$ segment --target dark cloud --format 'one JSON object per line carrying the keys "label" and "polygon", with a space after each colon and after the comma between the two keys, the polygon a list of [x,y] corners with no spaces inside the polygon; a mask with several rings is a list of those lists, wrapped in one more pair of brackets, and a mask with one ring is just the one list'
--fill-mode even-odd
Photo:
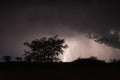
{"label": "dark cloud", "polygon": [[6,0],[5,1],[1,1],[0,10],[0,37],[1,35],[0,42],[0,46],[1,56],[4,55],[14,55],[12,56],[23,54],[23,44],[25,41],[33,39],[39,36],[49,35],[53,35],[57,34],[66,37],[71,37],[77,35],[81,34],[79,33],[94,32],[102,33],[104,34],[111,29],[115,29],[120,30],[120,7],[118,2],[112,1],[109,0],[109,1],[96,0],[70,1],[52,0],[52,1],[47,0],[43,1],[32,0],[30,1],[17,1],[11,0],[13,1]]}

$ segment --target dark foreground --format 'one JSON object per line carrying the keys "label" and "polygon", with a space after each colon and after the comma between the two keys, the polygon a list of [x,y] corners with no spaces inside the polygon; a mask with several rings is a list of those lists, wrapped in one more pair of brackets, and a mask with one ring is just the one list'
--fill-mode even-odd
{"label": "dark foreground", "polygon": [[0,63],[0,80],[120,80],[120,65],[118,64],[88,64],[72,63],[46,63],[42,64],[38,63]]}

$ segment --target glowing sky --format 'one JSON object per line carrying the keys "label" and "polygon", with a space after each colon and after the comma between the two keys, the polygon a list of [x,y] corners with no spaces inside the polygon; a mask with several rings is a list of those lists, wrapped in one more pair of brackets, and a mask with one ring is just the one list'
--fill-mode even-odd
{"label": "glowing sky", "polygon": [[99,59],[109,61],[109,59],[113,59],[114,57],[112,56],[114,55],[118,56],[114,58],[118,59],[119,59],[120,55],[119,56],[120,52],[119,54],[120,50],[118,49],[112,48],[107,46],[103,44],[100,44],[96,42],[93,40],[88,39],[86,36],[84,36],[80,35],[82,36],[77,37],[79,36],[76,36],[67,40],[66,41],[66,42],[69,46],[69,48],[65,50],[64,58],[63,61],[67,62],[72,61],[80,57],[81,58],[88,58],[92,56],[95,56]]}

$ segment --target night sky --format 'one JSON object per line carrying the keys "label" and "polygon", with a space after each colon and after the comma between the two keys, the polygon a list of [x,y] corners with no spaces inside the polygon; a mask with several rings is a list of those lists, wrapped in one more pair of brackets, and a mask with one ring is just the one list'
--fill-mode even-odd
{"label": "night sky", "polygon": [[111,59],[115,58],[116,59],[120,59],[120,50],[115,48],[112,48],[102,44],[97,43],[92,40],[88,39],[85,35],[89,32],[96,32],[100,34],[105,35],[111,30],[115,30],[120,31],[120,3],[115,1],[116,0],[110,1],[112,0],[85,0],[75,1],[50,0],[52,1],[46,0],[42,1],[30,0],[27,1],[23,0],[24,1],[16,0],[18,1],[12,0],[1,0],[0,3],[0,53],[0,57],[7,55],[9,55],[13,57],[18,56],[23,56],[25,47],[24,46],[24,42],[33,40],[40,37],[44,36],[48,37],[49,36],[59,35],[60,38],[64,38],[69,47],[65,52],[66,54],[62,57],[65,58],[61,60],[66,61],[71,61],[79,57],[85,57],[96,56],[100,59],[108,60]]}

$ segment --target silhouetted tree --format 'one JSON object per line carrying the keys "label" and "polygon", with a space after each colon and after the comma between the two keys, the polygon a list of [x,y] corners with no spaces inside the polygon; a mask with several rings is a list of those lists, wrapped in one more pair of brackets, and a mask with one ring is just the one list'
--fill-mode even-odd
{"label": "silhouetted tree", "polygon": [[4,56],[3,58],[5,62],[10,62],[11,60],[11,56]]}
{"label": "silhouetted tree", "polygon": [[17,57],[15,58],[17,62],[21,62],[22,61],[22,57]]}
{"label": "silhouetted tree", "polygon": [[26,50],[25,51],[25,60],[29,62],[56,62],[60,61],[59,58],[59,54],[63,54],[63,49],[67,48],[68,47],[65,43],[64,45],[65,41],[64,39],[59,39],[58,36],[55,36],[53,37],[48,38],[44,37],[39,39],[33,40],[33,41],[29,43],[30,42],[26,42],[23,44],[29,48]]}
{"label": "silhouetted tree", "polygon": [[105,44],[105,45],[115,48],[120,48],[120,37],[119,32],[115,31],[111,31],[113,32],[109,32],[105,35],[103,35],[96,33],[92,33],[90,34],[90,38],[93,39],[97,42],[101,44]]}

